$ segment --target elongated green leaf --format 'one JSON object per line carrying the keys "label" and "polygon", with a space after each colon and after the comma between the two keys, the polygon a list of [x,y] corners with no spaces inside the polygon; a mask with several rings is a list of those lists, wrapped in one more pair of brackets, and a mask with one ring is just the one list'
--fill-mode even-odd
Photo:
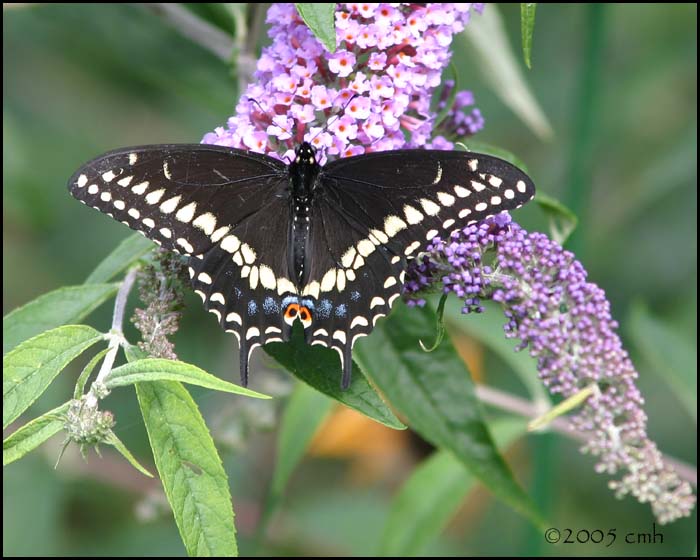
{"label": "elongated green leaf", "polygon": [[118,288],[118,284],[95,284],[88,286],[76,286],[60,288],[41,296],[19,308],[15,309],[3,318],[3,355],[20,343],[38,334],[62,325],[78,323],[101,304],[115,294]]}
{"label": "elongated green leaf", "polygon": [[14,432],[3,441],[3,466],[7,465],[19,459],[57,433],[63,428],[64,423],[61,417],[68,409],[69,403],[64,404],[38,417],[21,427]]}
{"label": "elongated green leaf", "polygon": [[[450,452],[445,450],[436,452],[416,468],[394,499],[384,531],[379,555],[391,557],[419,556],[427,544],[440,534],[478,480],[469,473],[462,462]],[[521,420],[503,420],[496,423],[491,429],[497,445],[500,449],[508,447],[513,441],[525,432],[525,422]]]}
{"label": "elongated green leaf", "polygon": [[530,69],[531,67],[531,56],[533,36],[535,21],[535,16],[537,4],[535,3],[521,3],[521,28],[523,55],[526,66]]}
{"label": "elongated green leaf", "polygon": [[277,499],[282,493],[292,473],[305,453],[312,438],[332,407],[334,401],[304,383],[298,383],[289,400],[282,418],[277,446],[277,454],[271,490],[273,500]]}
{"label": "elongated green leaf", "polygon": [[341,369],[337,353],[331,349],[305,344],[296,328],[289,343],[272,343],[265,346],[265,351],[295,376],[317,390],[375,420],[394,429],[405,429],[404,425],[399,421],[381,398],[370,385],[357,363],[353,363],[353,377],[350,387],[345,391],[340,389]]}
{"label": "elongated green leaf", "polygon": [[550,235],[559,245],[564,245],[567,240],[576,228],[578,223],[578,218],[573,212],[558,200],[538,190],[534,201],[539,205],[540,209],[547,215],[549,221]]}
{"label": "elongated green leaf", "polygon": [[76,357],[93,344],[103,339],[103,335],[91,327],[83,325],[70,325],[57,328],[38,335],[22,343],[3,358],[3,428],[25,411],[45,390],[57,375]]}
{"label": "elongated green leaf", "polygon": [[638,302],[632,309],[628,323],[630,327],[631,336],[637,349],[649,363],[659,378],[668,383],[671,389],[693,418],[697,419],[697,349],[690,340],[685,338],[660,319],[652,315],[646,306]]}
{"label": "elongated green leaf", "polygon": [[525,81],[522,71],[507,36],[500,11],[495,4],[490,4],[479,18],[473,19],[462,34],[458,36],[458,40],[465,40],[473,47],[484,79],[505,104],[540,138],[549,140],[553,135],[551,125]]}
{"label": "elongated green leaf", "polygon": [[119,273],[131,266],[136,261],[155,247],[154,243],[140,234],[136,233],[128,237],[117,246],[92,272],[85,281],[85,284],[92,284],[109,281]]}
{"label": "elongated green leaf", "polygon": [[306,24],[323,45],[332,53],[336,51],[335,9],[336,3],[295,3],[296,8],[302,18]]}
{"label": "elongated green leaf", "polygon": [[484,485],[498,497],[537,524],[543,524],[532,503],[515,480],[493,443],[482,417],[480,404],[476,398],[470,376],[451,344],[446,339],[432,354],[422,352],[417,341],[434,327],[435,315],[429,308],[408,308],[404,305],[398,305],[387,320],[376,328],[371,336],[356,344],[356,356],[377,385],[401,414],[407,419],[410,426],[438,448],[451,450]]}
{"label": "elongated green leaf", "polygon": [[153,478],[153,475],[138,462],[138,461],[123,443],[113,432],[110,432],[104,442],[113,446],[121,454],[125,457],[130,464],[140,472],[148,477]]}
{"label": "elongated green leaf", "polygon": [[173,360],[148,358],[134,361],[114,369],[107,377],[105,384],[108,389],[144,382],[167,380],[187,383],[221,391],[253,397],[267,399],[271,397],[239,386],[218,378],[191,364]]}
{"label": "elongated green leaf", "polygon": [[528,356],[526,352],[514,352],[515,342],[504,337],[503,326],[506,320],[499,305],[489,302],[484,302],[485,312],[480,314],[472,314],[466,315],[461,313],[462,303],[454,297],[447,302],[445,309],[445,321],[452,328],[462,332],[477,340],[490,349],[511,366],[531,395],[532,400],[541,403],[544,408],[548,408],[550,400],[542,384],[539,380],[535,361]]}
{"label": "elongated green leaf", "polygon": [[195,402],[180,383],[171,381],[136,384],[136,391],[158,471],[185,547],[189,556],[237,556],[233,509],[228,480],[210,434]]}

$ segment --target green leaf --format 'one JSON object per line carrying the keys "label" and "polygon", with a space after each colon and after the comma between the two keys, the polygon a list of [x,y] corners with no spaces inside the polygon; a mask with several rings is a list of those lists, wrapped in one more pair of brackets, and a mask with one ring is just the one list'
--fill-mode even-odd
{"label": "green leaf", "polygon": [[692,341],[683,336],[662,320],[654,316],[644,304],[638,302],[632,308],[628,322],[632,339],[637,349],[652,367],[653,371],[664,381],[668,383],[671,389],[693,418],[697,420],[697,348]]}
{"label": "green leaf", "polygon": [[540,191],[536,193],[535,201],[548,218],[549,222],[550,236],[555,241],[561,245],[564,245],[566,241],[577,227],[578,219],[576,215],[568,208],[558,200]]}
{"label": "green leaf", "polygon": [[295,3],[296,8],[302,18],[306,24],[331,54],[335,52],[336,48],[335,13],[336,3]]}
{"label": "green leaf", "polygon": [[3,355],[22,342],[38,334],[62,325],[78,323],[101,304],[118,292],[118,284],[94,284],[89,286],[84,285],[61,288],[43,295],[19,308],[15,309],[3,318]]}
{"label": "green leaf", "polygon": [[536,363],[526,352],[514,352],[515,342],[505,338],[503,327],[506,321],[503,311],[499,305],[491,302],[484,302],[485,312],[480,314],[470,314],[466,315],[461,312],[462,303],[454,297],[446,305],[445,314],[446,322],[450,327],[468,335],[481,343],[495,353],[510,366],[527,389],[533,401],[540,403],[543,408],[549,408],[550,400],[539,378]]}
{"label": "green leaf", "polygon": [[281,496],[291,475],[306,451],[314,435],[333,406],[333,401],[323,394],[303,383],[298,382],[287,404],[280,426],[274,475],[271,486],[271,497],[274,502]]}
{"label": "green leaf", "polygon": [[523,55],[526,66],[531,70],[531,56],[533,36],[535,21],[536,3],[521,3],[521,28]]}
{"label": "green leaf", "polygon": [[171,381],[136,384],[136,391],[156,464],[167,498],[173,510],[177,526],[189,556],[237,556],[237,545],[235,536],[234,517],[228,480],[210,434],[195,402],[180,383]]}
{"label": "green leaf", "polygon": [[409,425],[426,439],[441,449],[451,450],[490,491],[536,524],[542,524],[542,520],[528,497],[518,484],[493,443],[481,414],[481,406],[474,392],[473,383],[463,363],[447,339],[431,354],[423,353],[417,341],[432,329],[436,315],[428,308],[408,308],[402,304],[396,307],[388,319],[378,325],[371,336],[360,341],[356,346],[355,355],[374,381],[395,407],[408,421]]}
{"label": "green leaf", "polygon": [[510,151],[492,145],[487,143],[470,140],[463,142],[456,142],[455,144],[467,151],[489,155],[502,159],[514,165],[519,168],[527,174],[529,174],[528,169],[524,162]]}
{"label": "green leaf", "polygon": [[109,281],[119,273],[128,268],[135,262],[148,252],[155,248],[154,242],[137,233],[128,237],[119,244],[93,271],[85,281],[85,284],[92,284]]}
{"label": "green leaf", "polygon": [[421,348],[426,352],[433,352],[441,343],[444,338],[445,333],[444,318],[444,309],[448,294],[441,294],[436,313],[436,339],[433,345],[427,348],[421,339],[420,344]]}
{"label": "green leaf", "polygon": [[[436,452],[416,468],[393,500],[381,543],[379,555],[389,557],[419,556],[427,545],[439,535],[458,510],[469,492],[478,481],[465,468],[464,464],[450,452],[445,450]],[[525,432],[525,422],[521,420],[504,420],[496,423],[493,427],[494,438],[499,448],[507,448],[515,440]]]}
{"label": "green leaf", "polygon": [[3,441],[3,466],[7,465],[19,459],[51,437],[63,429],[64,423],[62,416],[68,409],[69,403],[64,404],[38,417],[21,427],[14,432]]}
{"label": "green leaf", "polygon": [[82,396],[86,382],[99,361],[109,352],[110,348],[107,347],[96,354],[84,368],[77,381],[75,386],[73,398],[77,400]]}
{"label": "green leaf", "polygon": [[114,432],[110,431],[110,432],[104,442],[113,446],[121,454],[125,457],[130,464],[140,472],[148,477],[153,478],[153,475],[146,469],[142,466],[121,441]]}
{"label": "green leaf", "polygon": [[239,386],[223,380],[210,374],[194,365],[174,360],[148,358],[130,362],[112,370],[105,380],[105,386],[110,390],[117,387],[125,386],[141,382],[162,381],[166,380],[182,382],[220,391],[243,395],[251,397],[267,399],[271,397]]}
{"label": "green leaf", "polygon": [[82,325],[69,325],[50,330],[26,341],[3,357],[3,429],[29,407],[45,390],[53,380],[69,363],[86,349],[104,338],[103,334],[88,326]]}
{"label": "green leaf", "polygon": [[353,377],[350,387],[344,391],[339,387],[342,374],[338,354],[331,349],[305,344],[299,330],[295,328],[291,341],[287,343],[272,343],[265,346],[265,351],[295,376],[318,391],[367,416],[382,424],[395,429],[405,429],[405,427],[397,418],[367,381],[366,377],[357,363],[353,362]]}
{"label": "green leaf", "polygon": [[486,82],[509,108],[541,139],[549,139],[554,135],[549,122],[526,82],[516,56],[509,42],[501,14],[496,4],[491,4],[478,19],[474,18],[459,37],[463,37],[473,48],[483,77]]}

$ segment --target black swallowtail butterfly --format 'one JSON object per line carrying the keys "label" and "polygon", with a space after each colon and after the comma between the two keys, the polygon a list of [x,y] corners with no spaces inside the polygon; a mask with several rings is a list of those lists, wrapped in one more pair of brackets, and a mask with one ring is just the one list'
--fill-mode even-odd
{"label": "black swallowtail butterfly", "polygon": [[352,366],[351,351],[356,339],[369,334],[379,318],[387,315],[402,290],[407,260],[416,256],[429,239],[503,211],[520,207],[534,196],[534,184],[524,172],[499,158],[468,152],[424,150],[403,150],[380,152],[339,159],[321,167],[317,162],[315,149],[307,142],[297,147],[295,160],[288,165],[267,155],[213,145],[159,145],[125,148],[107,153],[82,166],[68,182],[71,195],[147,236],[161,246],[188,257],[192,287],[225,330],[234,334],[239,341],[241,381],[246,386],[250,353],[256,347],[272,341],[288,341],[294,321],[302,322],[307,344],[328,346],[338,352],[343,370],[342,387],[349,387]]}

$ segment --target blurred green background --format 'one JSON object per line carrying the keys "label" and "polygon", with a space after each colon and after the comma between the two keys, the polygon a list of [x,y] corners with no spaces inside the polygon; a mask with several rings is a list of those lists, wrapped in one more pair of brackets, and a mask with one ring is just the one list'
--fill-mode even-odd
{"label": "blurred green background", "polygon": [[[695,421],[670,390],[661,359],[638,336],[640,303],[683,349],[691,349],[691,359],[679,365],[696,376],[697,298],[697,11],[696,5],[628,5],[539,5],[535,31],[532,69],[525,77],[556,131],[553,139],[542,143],[487,87],[463,42],[456,41],[454,59],[462,86],[473,90],[487,123],[478,140],[506,148],[524,161],[539,188],[569,204],[581,218],[572,243],[593,280],[607,291],[624,340],[640,373],[639,383],[647,400],[650,435],[666,453],[695,465],[697,448]],[[24,5],[3,10],[3,313],[54,288],[81,283],[94,267],[130,231],[68,197],[65,181],[80,164],[106,150],[133,144],[199,141],[204,133],[225,123],[235,104],[237,80],[230,67],[168,26],[163,20],[137,5]],[[262,548],[253,549],[252,537],[274,461],[275,406],[194,390],[222,453],[231,483],[242,554],[318,555],[373,554],[393,495],[424,452],[422,445],[406,434],[392,433],[341,413],[332,419],[295,475],[285,501]],[[7,555],[183,555],[184,550],[157,483],[145,479],[109,451],[85,464],[72,452],[53,470],[61,438],[3,470],[3,552]],[[651,532],[651,509],[630,499],[615,500],[590,458],[579,454],[575,443],[560,436],[536,435],[519,442],[507,456],[512,468],[555,527]],[[696,515],[663,528],[664,545],[564,545],[552,547],[517,514],[476,490],[442,536],[424,553],[454,555],[691,555],[696,549]],[[235,382],[237,354],[233,340],[221,331],[192,298],[176,341],[180,357]],[[118,418],[117,433],[146,465],[153,465],[133,394],[128,389],[116,392],[107,402]],[[252,387],[284,394],[292,381],[260,353],[253,369]],[[503,361],[478,349],[484,380],[522,392]],[[29,412],[34,416],[64,401],[79,364],[61,376]],[[502,6],[510,38],[519,55],[519,5]],[[526,227],[547,230],[544,216],[532,204],[516,216]],[[91,315],[90,323],[106,331],[111,311],[107,304]]]}

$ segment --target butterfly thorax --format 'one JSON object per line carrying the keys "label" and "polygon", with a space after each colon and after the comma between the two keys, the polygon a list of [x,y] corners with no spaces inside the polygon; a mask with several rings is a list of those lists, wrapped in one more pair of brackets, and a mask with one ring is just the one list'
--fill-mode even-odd
{"label": "butterfly thorax", "polygon": [[296,150],[296,157],[289,167],[289,174],[291,190],[290,209],[292,219],[290,225],[290,238],[289,265],[298,286],[302,286],[306,280],[310,264],[307,260],[308,255],[307,246],[309,237],[311,205],[316,178],[321,168],[317,162],[315,152],[311,145],[305,142]]}

